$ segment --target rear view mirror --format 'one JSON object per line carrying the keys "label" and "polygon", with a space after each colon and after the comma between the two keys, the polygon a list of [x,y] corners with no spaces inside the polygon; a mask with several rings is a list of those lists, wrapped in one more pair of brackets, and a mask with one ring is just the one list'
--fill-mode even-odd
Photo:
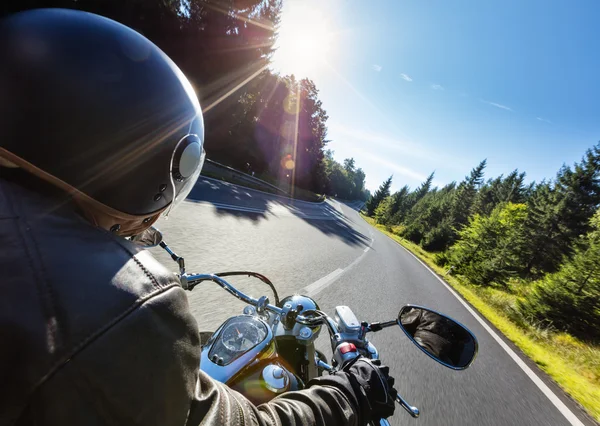
{"label": "rear view mirror", "polygon": [[459,370],[467,369],[475,358],[478,348],[478,344],[476,338],[468,329],[449,317],[424,307],[406,305],[399,313],[397,322],[409,338],[424,352],[432,358],[448,368]]}
{"label": "rear view mirror", "polygon": [[146,248],[150,248],[158,246],[163,240],[162,234],[156,227],[151,227],[142,232],[142,233],[132,237],[131,240],[133,242],[137,245]]}

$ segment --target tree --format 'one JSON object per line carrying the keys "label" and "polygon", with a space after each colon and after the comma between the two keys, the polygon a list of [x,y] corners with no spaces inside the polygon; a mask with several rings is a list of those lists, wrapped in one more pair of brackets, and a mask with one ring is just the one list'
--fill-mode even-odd
{"label": "tree", "polygon": [[575,163],[573,168],[563,166],[558,172],[554,182],[543,182],[534,189],[529,201],[531,216],[528,225],[531,257],[528,263],[528,271],[535,276],[539,276],[547,272],[555,272],[559,267],[565,256],[569,257],[573,252],[573,243],[582,235],[590,230],[590,219],[600,204],[600,144],[587,151],[581,163]]}
{"label": "tree", "polygon": [[387,180],[383,182],[379,188],[367,202],[365,208],[366,206],[367,214],[368,216],[372,216],[379,205],[384,199],[390,195],[390,189],[392,181],[392,175]]}
{"label": "tree", "polygon": [[354,174],[355,170],[355,160],[352,158],[348,158],[344,160],[343,166],[346,172],[350,175]]}
{"label": "tree", "polygon": [[333,151],[327,150],[323,154],[324,171],[326,179],[326,189],[325,193],[344,199],[353,200],[364,200],[368,199],[365,193],[364,185],[366,176],[362,169],[355,169],[354,162],[352,158],[344,160],[344,167],[333,158]]}
{"label": "tree", "polygon": [[527,257],[526,252],[527,243],[525,230],[527,218],[527,205],[508,203],[496,207],[488,217],[481,216],[476,214],[470,219],[468,225],[458,232],[459,239],[457,243],[451,247],[447,256],[456,272],[464,276],[472,283],[482,285],[488,285],[493,282],[505,285],[508,279],[521,273],[524,269]]}
{"label": "tree", "polygon": [[477,213],[484,216],[489,215],[496,206],[502,203],[512,202],[513,203],[522,203],[526,201],[528,194],[528,189],[524,184],[526,174],[524,172],[520,173],[514,169],[507,177],[500,176],[494,179],[490,179],[486,183],[482,185],[477,193],[472,209],[473,213]]}
{"label": "tree", "polygon": [[390,224],[392,205],[393,207],[393,196],[388,196],[380,202],[376,209],[375,208],[374,217],[378,224]]}
{"label": "tree", "polygon": [[534,288],[526,299],[519,302],[518,307],[521,313],[531,321],[571,333],[576,336],[586,340],[600,341],[600,209],[590,221],[591,230],[587,235],[580,237],[572,258],[566,258],[560,269],[555,273],[549,274],[534,284]]}
{"label": "tree", "polygon": [[353,189],[354,187],[352,199],[360,200],[364,200],[369,199],[365,195],[365,189],[364,187],[365,183],[366,175],[362,169],[360,168],[355,170],[353,177]]}
{"label": "tree", "polygon": [[430,191],[434,176],[435,172],[432,172],[426,179],[414,192],[414,202],[416,203],[422,198]]}
{"label": "tree", "polygon": [[428,193],[416,203],[406,215],[405,226],[402,236],[420,245],[427,250],[438,251],[446,248],[454,232],[452,225],[451,217],[448,213],[454,200],[453,195],[455,191],[456,184],[452,182],[440,190],[436,188]]}
{"label": "tree", "polygon": [[472,208],[477,192],[483,181],[483,172],[488,161],[484,159],[470,173],[459,185],[455,193],[454,201],[451,210],[452,222],[454,227],[458,230],[462,228],[467,223],[468,219],[472,212]]}
{"label": "tree", "polygon": [[396,224],[399,224],[403,222],[407,213],[411,210],[416,203],[428,193],[431,187],[434,175],[433,171],[421,185],[412,192],[408,193],[408,187],[406,186],[399,191],[394,204],[392,221]]}

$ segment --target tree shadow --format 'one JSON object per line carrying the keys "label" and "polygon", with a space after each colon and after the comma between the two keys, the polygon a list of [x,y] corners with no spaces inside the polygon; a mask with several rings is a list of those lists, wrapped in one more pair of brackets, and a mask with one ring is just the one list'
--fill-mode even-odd
{"label": "tree shadow", "polygon": [[[370,238],[358,231],[351,225],[355,223],[329,202],[313,203],[270,194],[211,179],[201,178],[187,197],[189,201],[213,205],[218,216],[234,217],[240,220],[247,220],[255,224],[263,220],[268,220],[272,217],[294,216],[303,220],[326,235],[339,239],[349,245],[367,246],[370,242]],[[347,202],[343,204],[351,208],[356,203]]]}

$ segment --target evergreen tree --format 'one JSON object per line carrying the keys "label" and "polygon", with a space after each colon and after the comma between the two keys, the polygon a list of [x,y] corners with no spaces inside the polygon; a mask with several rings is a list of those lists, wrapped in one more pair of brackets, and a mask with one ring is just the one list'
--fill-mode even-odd
{"label": "evergreen tree", "polygon": [[464,275],[472,284],[487,285],[493,282],[504,284],[511,277],[521,273],[525,267],[527,243],[525,229],[527,218],[527,205],[508,203],[495,208],[489,217],[474,215],[466,226],[458,233],[459,239],[457,243],[450,248],[448,255],[451,264],[457,273]]}
{"label": "evergreen tree", "polygon": [[390,224],[392,207],[393,207],[393,195],[387,197],[379,203],[378,207],[375,209],[374,216],[375,219],[378,224]]}
{"label": "evergreen tree", "polygon": [[432,172],[420,186],[415,190],[414,195],[414,202],[416,203],[422,198],[430,191],[435,172]]}
{"label": "evergreen tree", "polygon": [[484,216],[489,215],[498,204],[510,202],[515,203],[522,203],[526,201],[527,197],[527,189],[524,184],[526,174],[517,172],[519,170],[515,170],[505,177],[501,176],[497,178],[488,180],[485,184],[482,185],[477,193],[472,209],[473,213],[477,213]]}
{"label": "evergreen tree", "polygon": [[424,249],[436,251],[446,248],[454,232],[452,226],[451,218],[448,213],[452,205],[456,184],[452,182],[440,190],[435,189],[431,191],[418,201],[407,214],[403,234],[404,237],[414,242],[420,244]]}
{"label": "evergreen tree", "polygon": [[392,175],[387,180],[383,182],[377,191],[371,197],[367,202],[365,206],[368,216],[372,216],[379,205],[384,199],[390,195],[390,189],[392,181]]}
{"label": "evergreen tree", "polygon": [[591,229],[588,234],[580,238],[571,259],[566,259],[558,272],[546,276],[535,284],[531,294],[518,305],[520,311],[527,319],[561,330],[566,331],[584,339],[600,341],[600,209],[590,222]]}
{"label": "evergreen tree", "polygon": [[573,168],[563,166],[559,171],[553,183],[544,182],[535,188],[529,201],[531,215],[528,226],[531,257],[528,264],[528,269],[535,277],[547,272],[555,272],[559,267],[565,256],[569,257],[573,252],[573,243],[590,229],[589,221],[600,204],[600,144],[587,151],[581,162],[575,164]]}
{"label": "evergreen tree", "polygon": [[408,187],[406,186],[400,190],[398,196],[394,203],[393,223],[397,224],[402,223],[407,215],[416,203],[417,203],[430,191],[434,175],[435,172],[432,172],[421,185],[412,192],[408,193]]}
{"label": "evergreen tree", "polygon": [[456,227],[459,231],[467,222],[469,217],[472,212],[472,208],[478,189],[483,182],[483,175],[487,162],[488,161],[484,159],[471,172],[459,185],[455,193],[454,200],[451,210],[451,219],[454,227]]}

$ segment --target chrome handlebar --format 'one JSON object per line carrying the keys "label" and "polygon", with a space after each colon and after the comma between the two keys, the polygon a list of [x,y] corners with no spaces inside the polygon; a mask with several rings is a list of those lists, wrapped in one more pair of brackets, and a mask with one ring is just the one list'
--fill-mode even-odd
{"label": "chrome handlebar", "polygon": [[214,282],[238,299],[244,302],[254,306],[258,309],[264,309],[280,315],[284,313],[282,309],[276,306],[269,304],[268,298],[263,296],[259,299],[256,299],[246,294],[239,290],[224,279],[214,274],[183,274],[179,276],[183,288],[190,291],[198,284],[205,281],[212,281]]}
{"label": "chrome handlebar", "polygon": [[[179,277],[183,288],[186,290],[191,290],[198,284],[205,281],[210,281],[214,282],[240,300],[256,307],[258,311],[263,310],[267,310],[279,315],[284,315],[284,310],[268,303],[268,298],[264,296],[258,299],[252,297],[239,290],[222,278],[214,274],[192,274],[182,273]],[[305,315],[299,315],[296,319],[299,323],[310,325],[325,324],[328,328],[333,342],[342,343],[338,327],[334,320],[324,313],[320,312],[319,317],[308,317]],[[413,417],[416,418],[420,415],[418,408],[408,404],[399,394],[395,400]],[[371,343],[367,343],[367,350],[371,359],[378,359],[379,355],[376,349]],[[322,368],[329,371],[334,371],[333,367],[321,361],[316,359],[317,365]],[[371,330],[363,326],[360,333],[361,339],[364,339],[366,332]],[[389,422],[384,419],[380,419],[380,426],[388,426]]]}

